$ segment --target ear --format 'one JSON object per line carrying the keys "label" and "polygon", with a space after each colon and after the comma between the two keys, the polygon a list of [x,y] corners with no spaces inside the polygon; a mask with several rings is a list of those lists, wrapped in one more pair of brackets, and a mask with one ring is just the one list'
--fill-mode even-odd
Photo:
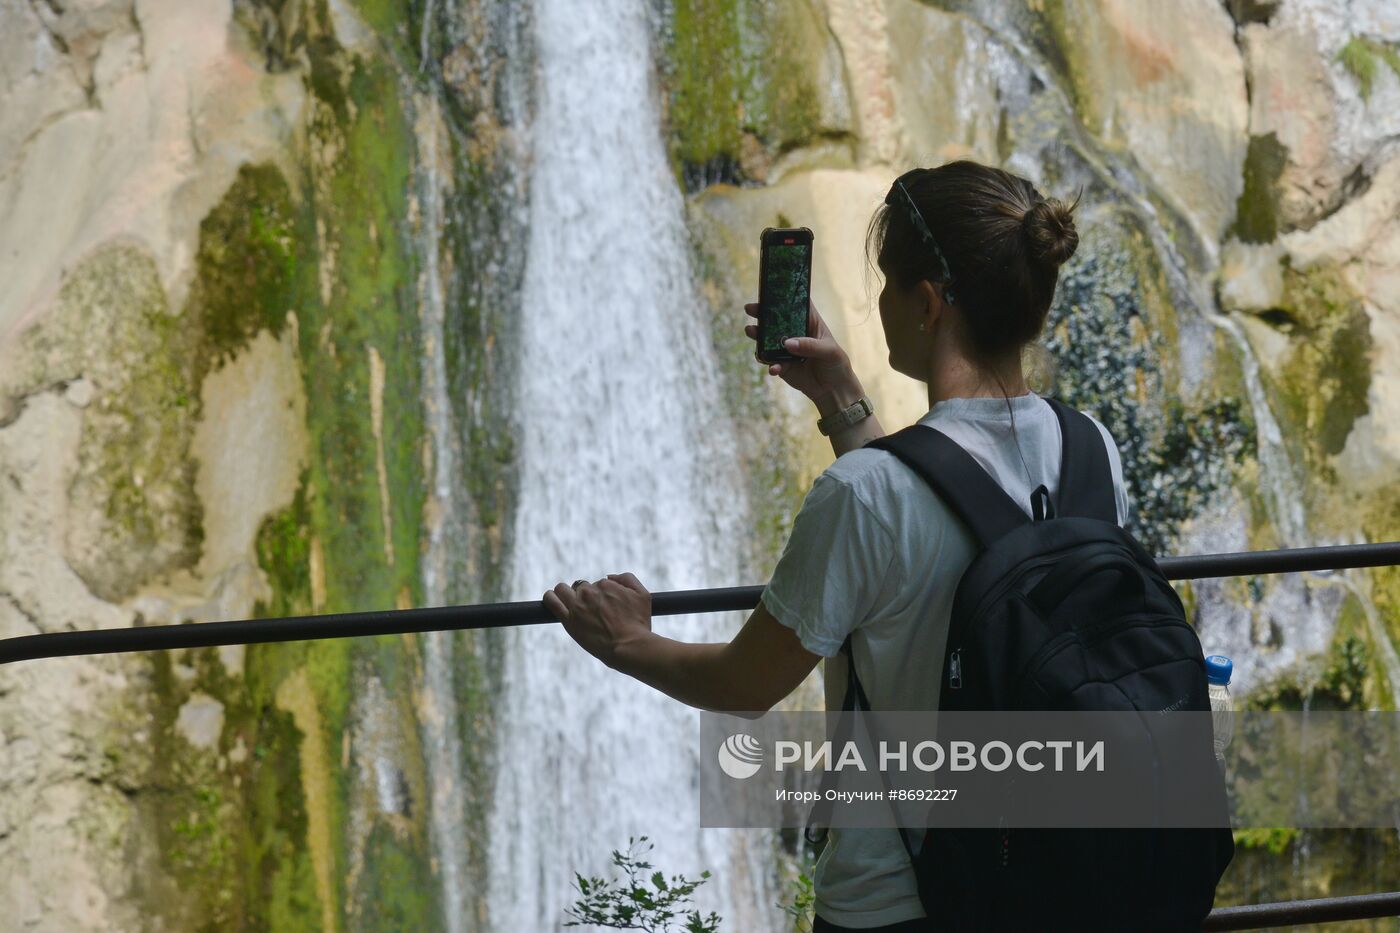
{"label": "ear", "polygon": [[922,320],[927,321],[927,331],[931,332],[937,328],[940,319],[949,307],[943,299],[943,285],[924,279],[918,283],[918,295],[920,299],[919,314]]}

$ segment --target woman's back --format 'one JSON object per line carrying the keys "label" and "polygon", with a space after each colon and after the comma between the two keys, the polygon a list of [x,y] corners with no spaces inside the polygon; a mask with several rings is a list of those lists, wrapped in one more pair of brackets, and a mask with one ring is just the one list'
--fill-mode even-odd
{"label": "woman's back", "polygon": [[[797,632],[805,648],[830,659],[825,672],[826,709],[840,710],[846,682],[845,658],[838,651],[850,631],[857,672],[872,706],[878,709],[936,710],[951,608],[958,581],[976,552],[972,535],[920,477],[888,451],[864,447],[844,454],[818,477],[795,520],[792,533],[762,599],[774,617]],[[1057,502],[1062,444],[1059,422],[1049,404],[1034,392],[1009,399],[994,396],[941,399],[919,422],[939,429],[965,449],[1031,517],[1030,492],[1042,482]],[[815,875],[819,914],[831,922],[890,923],[923,916],[906,854],[894,830],[832,830]],[[1125,520],[1127,505],[1117,447],[1102,424],[1095,420],[1109,452],[1119,524]]]}

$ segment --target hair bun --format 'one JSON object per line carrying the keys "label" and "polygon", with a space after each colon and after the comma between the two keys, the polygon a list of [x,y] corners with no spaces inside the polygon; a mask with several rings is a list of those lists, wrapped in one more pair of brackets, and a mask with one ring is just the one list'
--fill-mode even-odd
{"label": "hair bun", "polygon": [[1023,231],[1029,242],[1031,256],[1038,262],[1057,266],[1062,264],[1074,254],[1079,242],[1072,215],[1075,205],[1068,205],[1056,198],[1038,200],[1022,219]]}

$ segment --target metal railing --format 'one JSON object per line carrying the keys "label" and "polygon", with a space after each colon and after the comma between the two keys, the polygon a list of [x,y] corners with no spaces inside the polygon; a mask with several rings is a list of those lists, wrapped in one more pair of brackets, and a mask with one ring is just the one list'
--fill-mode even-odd
{"label": "metal railing", "polygon": [[[202,647],[504,627],[558,622],[539,600],[452,607],[436,607],[204,623],[194,623],[37,634],[0,639],[0,664],[54,657]],[[1400,565],[1400,542],[1381,543],[1158,558],[1157,564],[1168,579],[1190,579]],[[652,616],[657,616],[754,609],[765,587],[760,585],[652,593]]]}
{"label": "metal railing", "polygon": [[[0,664],[67,656],[414,633],[441,630],[484,629],[557,622],[540,600],[457,607],[436,607],[412,609],[37,634],[0,639]],[[1195,579],[1400,565],[1400,542],[1381,543],[1159,558],[1157,564],[1168,579]],[[1203,926],[1205,932],[1269,928],[1302,924],[1400,916],[1399,891],[1212,909]],[[753,609],[765,587],[761,585],[653,593],[651,613],[655,616]]]}
{"label": "metal railing", "polygon": [[1202,927],[1203,931],[1222,931],[1245,930],[1361,919],[1375,919],[1400,916],[1400,891],[1360,895],[1289,901],[1265,904],[1218,908],[1211,911]]}

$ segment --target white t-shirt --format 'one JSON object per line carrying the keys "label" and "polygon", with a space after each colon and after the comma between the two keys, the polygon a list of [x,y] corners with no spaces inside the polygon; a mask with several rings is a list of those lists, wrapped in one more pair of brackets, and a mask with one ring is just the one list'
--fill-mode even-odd
{"label": "white t-shirt", "polygon": [[[975,554],[975,542],[968,530],[926,482],[892,453],[876,448],[857,448],[841,456],[815,480],[794,521],[792,532],[761,599],[773,617],[796,631],[806,649],[825,657],[825,698],[827,710],[841,710],[846,680],[845,660],[839,649],[849,631],[858,675],[873,709],[936,710],[951,608],[958,581]],[[1057,508],[1061,442],[1059,422],[1050,404],[1033,392],[1008,400],[1001,397],[951,398],[938,401],[918,423],[935,426],[962,446],[1031,517],[1030,492],[1044,482]],[[833,829],[814,869],[815,912],[829,922],[858,929],[924,917],[907,853],[894,829]],[[1106,428],[1093,419],[1106,441],[1120,526],[1128,510],[1118,449]]]}

